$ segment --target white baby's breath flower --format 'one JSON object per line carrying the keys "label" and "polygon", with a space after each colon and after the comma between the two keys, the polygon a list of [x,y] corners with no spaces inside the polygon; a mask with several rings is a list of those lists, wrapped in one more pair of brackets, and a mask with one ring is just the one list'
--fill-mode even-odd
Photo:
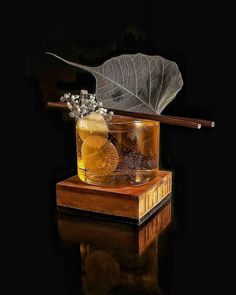
{"label": "white baby's breath flower", "polygon": [[74,118],[75,116],[74,112],[70,112],[69,115],[70,117]]}
{"label": "white baby's breath flower", "polygon": [[66,102],[69,109],[70,110],[69,115],[70,117],[78,119],[88,115],[90,113],[95,111],[103,116],[108,120],[110,120],[112,115],[113,115],[113,112],[108,112],[107,108],[103,108],[103,106],[102,102],[97,102],[96,98],[96,94],[88,94],[86,90],[82,90],[80,95],[75,94],[71,95],[71,93],[66,93],[59,99],[63,102]]}
{"label": "white baby's breath flower", "polygon": [[72,109],[72,104],[69,102],[67,102],[67,106],[71,111]]}
{"label": "white baby's breath flower", "polygon": [[65,93],[64,96],[65,99],[69,99],[70,97],[70,93]]}

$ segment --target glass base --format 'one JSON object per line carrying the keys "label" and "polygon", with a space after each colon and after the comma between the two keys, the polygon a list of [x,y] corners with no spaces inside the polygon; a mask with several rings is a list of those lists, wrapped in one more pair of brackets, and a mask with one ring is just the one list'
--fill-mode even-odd
{"label": "glass base", "polygon": [[142,185],[155,178],[158,174],[159,169],[155,168],[157,169],[145,170],[140,170],[120,171],[116,171],[110,175],[106,176],[101,176],[95,175],[83,169],[78,169],[78,176],[83,182],[94,185],[110,187],[130,186],[131,185]]}

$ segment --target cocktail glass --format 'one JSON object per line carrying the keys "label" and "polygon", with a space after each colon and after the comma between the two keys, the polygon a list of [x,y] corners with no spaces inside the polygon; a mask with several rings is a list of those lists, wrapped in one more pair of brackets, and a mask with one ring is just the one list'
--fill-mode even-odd
{"label": "cocktail glass", "polygon": [[155,121],[134,118],[130,117],[113,115],[111,120],[107,120],[101,115],[94,112],[83,118],[76,121],[76,135],[77,157],[78,177],[85,183],[102,186],[112,186],[139,185],[143,184],[157,176],[159,168],[159,145],[160,123]]}

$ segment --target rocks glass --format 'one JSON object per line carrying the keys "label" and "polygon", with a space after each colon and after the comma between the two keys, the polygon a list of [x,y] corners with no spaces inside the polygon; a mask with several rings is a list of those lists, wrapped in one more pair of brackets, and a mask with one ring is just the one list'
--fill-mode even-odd
{"label": "rocks glass", "polygon": [[78,177],[85,183],[102,186],[113,186],[138,185],[143,184],[157,176],[159,166],[159,145],[160,123],[155,121],[134,118],[122,116],[113,115],[111,120],[107,120],[99,113],[93,112],[86,116],[76,121],[76,137],[77,157]]}

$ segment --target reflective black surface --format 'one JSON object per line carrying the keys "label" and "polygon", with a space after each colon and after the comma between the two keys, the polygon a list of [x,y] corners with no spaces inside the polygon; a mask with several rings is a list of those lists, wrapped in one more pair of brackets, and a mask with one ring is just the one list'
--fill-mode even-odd
{"label": "reflective black surface", "polygon": [[163,252],[164,248],[164,238],[166,230],[171,224],[171,201],[167,204],[146,223],[139,227],[129,224],[120,223],[81,216],[74,216],[62,214],[57,214],[57,227],[61,243],[66,254],[71,255],[71,259],[77,263],[77,273],[78,279],[73,282],[70,287],[72,294],[86,294],[90,295],[123,294],[163,294],[161,290],[166,287],[165,282],[161,282],[159,278],[160,267],[162,267],[159,262],[159,251]]}

